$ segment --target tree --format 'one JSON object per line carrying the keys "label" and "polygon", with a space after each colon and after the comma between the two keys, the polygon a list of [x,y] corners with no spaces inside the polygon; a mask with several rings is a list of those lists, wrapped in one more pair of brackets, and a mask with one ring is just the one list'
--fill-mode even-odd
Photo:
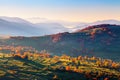
{"label": "tree", "polygon": [[66,66],[66,71],[70,71],[70,66]]}
{"label": "tree", "polygon": [[78,56],[78,60],[82,60],[82,56]]}
{"label": "tree", "polygon": [[119,68],[120,66],[118,63],[113,62],[111,66],[113,68]]}
{"label": "tree", "polygon": [[101,66],[101,61],[97,60],[99,61],[96,61],[96,65],[99,66]]}
{"label": "tree", "polygon": [[104,67],[108,67],[109,66],[109,62],[106,60],[103,62],[104,64],[103,63]]}

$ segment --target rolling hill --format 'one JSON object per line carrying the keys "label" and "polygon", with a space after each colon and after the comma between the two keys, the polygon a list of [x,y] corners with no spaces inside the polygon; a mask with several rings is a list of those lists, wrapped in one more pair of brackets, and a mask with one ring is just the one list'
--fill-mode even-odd
{"label": "rolling hill", "polygon": [[67,32],[61,33],[50,35],[43,36],[39,37],[24,37],[20,36],[16,37],[11,37],[8,39],[1,39],[0,42],[1,46],[2,44],[7,45],[13,45],[14,42],[14,46],[20,46],[18,45],[25,46],[31,46],[36,49],[40,51],[42,50],[46,50],[53,55],[59,55],[66,54],[72,56],[77,56],[81,55],[85,56],[86,55],[91,56],[95,56],[103,58],[111,59],[115,61],[120,61],[120,57],[119,59],[120,53],[120,27],[119,25],[101,24],[102,25],[98,25],[90,26],[81,30],[78,30],[72,33]]}

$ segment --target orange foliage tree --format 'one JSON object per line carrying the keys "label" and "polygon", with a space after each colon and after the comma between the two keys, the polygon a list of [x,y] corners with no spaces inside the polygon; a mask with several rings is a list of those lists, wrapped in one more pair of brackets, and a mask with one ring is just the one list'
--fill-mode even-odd
{"label": "orange foliage tree", "polygon": [[66,66],[66,71],[70,71],[70,66]]}

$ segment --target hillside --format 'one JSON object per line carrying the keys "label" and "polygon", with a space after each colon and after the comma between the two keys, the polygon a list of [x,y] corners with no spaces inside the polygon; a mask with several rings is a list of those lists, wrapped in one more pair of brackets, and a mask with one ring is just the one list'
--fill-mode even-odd
{"label": "hillside", "polygon": [[74,77],[74,80],[119,80],[120,78],[120,63],[113,62],[112,60],[103,59],[95,57],[80,56],[78,57],[71,57],[66,55],[58,56],[52,56],[47,53],[40,54],[34,53],[25,52],[25,53],[21,55],[21,54],[18,53],[14,54],[0,54],[0,80],[73,80]]}
{"label": "hillside", "polygon": [[91,56],[95,56],[103,58],[111,59],[116,61],[120,61],[120,57],[119,59],[120,53],[120,27],[119,25],[115,25],[104,24],[100,25],[90,26],[86,28],[81,30],[77,30],[76,32],[72,33],[64,32],[66,33],[61,33],[50,35],[43,36],[39,37],[11,37],[8,39],[1,39],[0,42],[1,45],[5,45],[20,46],[30,46],[34,48],[39,51],[44,50],[46,50],[53,55],[59,55],[66,54],[72,56],[86,55]]}

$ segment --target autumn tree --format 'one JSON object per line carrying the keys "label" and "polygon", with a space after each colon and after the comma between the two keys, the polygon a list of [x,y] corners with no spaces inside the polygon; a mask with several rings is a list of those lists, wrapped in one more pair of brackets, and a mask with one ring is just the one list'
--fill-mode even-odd
{"label": "autumn tree", "polygon": [[99,66],[101,66],[101,61],[97,60],[99,61],[96,61],[96,65]]}
{"label": "autumn tree", "polygon": [[70,71],[70,66],[66,66],[66,71]]}

